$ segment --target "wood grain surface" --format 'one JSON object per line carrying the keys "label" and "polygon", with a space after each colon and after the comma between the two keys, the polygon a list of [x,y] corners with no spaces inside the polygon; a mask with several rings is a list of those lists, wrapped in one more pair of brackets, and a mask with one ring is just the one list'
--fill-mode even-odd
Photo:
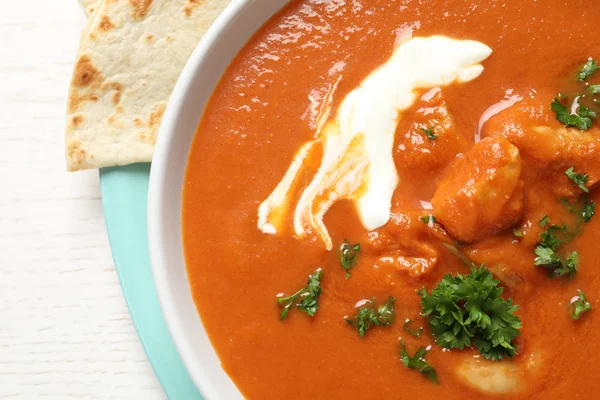
{"label": "wood grain surface", "polygon": [[76,0],[9,1],[0,16],[0,351],[0,398],[47,399],[161,399],[165,397],[142,349],[126,307],[112,260],[104,225],[97,170],[71,174],[64,171],[63,139],[66,95],[80,34],[86,19]]}

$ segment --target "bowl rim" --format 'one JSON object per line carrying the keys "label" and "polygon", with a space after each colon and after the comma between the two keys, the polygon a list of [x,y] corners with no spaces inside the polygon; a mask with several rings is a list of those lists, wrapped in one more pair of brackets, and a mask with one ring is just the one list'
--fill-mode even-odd
{"label": "bowl rim", "polygon": [[[165,202],[164,193],[165,182],[169,179],[169,168],[167,164],[172,144],[177,133],[176,125],[180,116],[184,111],[184,105],[204,60],[209,56],[211,51],[222,34],[248,6],[252,5],[257,0],[232,0],[209,28],[196,47],[185,65],[169,99],[161,124],[156,142],[150,174],[147,209],[148,240],[151,265],[154,282],[160,305],[165,321],[178,353],[184,365],[203,398],[208,399],[219,398],[219,391],[205,372],[195,367],[196,356],[189,340],[181,326],[177,304],[167,284],[166,255],[165,248],[166,234],[163,228],[162,214]],[[287,1],[281,1],[282,6]]]}

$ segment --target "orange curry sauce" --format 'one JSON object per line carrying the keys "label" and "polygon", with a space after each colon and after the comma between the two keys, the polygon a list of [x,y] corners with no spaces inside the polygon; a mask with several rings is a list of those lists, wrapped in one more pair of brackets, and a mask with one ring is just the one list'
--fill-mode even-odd
{"label": "orange curry sauce", "polygon": [[[423,209],[421,201],[430,201],[453,158],[474,146],[476,136],[504,136],[521,150],[525,210],[517,223],[500,233],[493,233],[464,247],[465,255],[499,273],[505,296],[514,300],[523,324],[514,363],[524,384],[516,393],[495,396],[500,399],[600,399],[600,379],[596,376],[600,360],[600,317],[594,309],[577,322],[571,319],[568,301],[582,289],[594,307],[600,310],[600,251],[600,216],[581,226],[583,233],[564,248],[580,252],[579,272],[574,279],[550,279],[543,268],[534,266],[534,249],[543,230],[537,221],[548,214],[554,223],[576,223],[559,199],[575,192],[563,171],[570,165],[528,156],[529,148],[552,157],[575,146],[540,135],[524,136],[513,134],[534,125],[561,128],[549,106],[558,92],[574,93],[579,89],[573,75],[588,57],[600,58],[600,42],[597,34],[600,18],[600,2],[579,0],[447,0],[443,1],[389,0],[293,0],[251,39],[226,72],[205,110],[189,156],[183,202],[183,235],[189,278],[199,313],[224,367],[246,397],[253,399],[479,399],[490,398],[464,383],[456,373],[457,364],[479,353],[473,350],[441,350],[430,335],[415,291],[424,286],[432,290],[447,272],[468,272],[467,267],[441,245],[436,232],[418,220],[430,212]],[[334,98],[337,103],[391,55],[398,38],[411,30],[414,36],[440,35],[481,41],[494,49],[481,76],[471,82],[442,89],[442,94],[463,143],[424,141],[425,154],[408,151],[399,142],[412,143],[410,127],[419,116],[420,102],[403,115],[397,131],[394,155],[401,181],[394,195],[392,211],[400,222],[381,229],[399,240],[397,248],[409,255],[431,254],[436,261],[429,272],[421,275],[378,261],[382,252],[369,245],[369,235],[362,226],[352,204],[338,202],[324,217],[335,247],[328,253],[319,240],[296,240],[289,231],[277,236],[264,235],[257,227],[257,208],[278,184],[299,147],[314,135],[317,106],[329,87],[340,79]],[[314,319],[292,308],[287,321],[279,322],[276,294],[296,292],[318,266],[323,269],[321,305]],[[396,321],[389,327],[373,327],[362,339],[343,319],[354,315],[356,301],[375,297],[378,305],[392,295],[396,297]],[[426,360],[437,370],[440,386],[432,385],[419,372],[405,368],[397,355],[401,337],[412,355],[419,346],[434,345]],[[364,247],[347,281],[337,250],[345,238]],[[481,117],[489,107],[512,96],[519,96],[518,104],[492,118],[479,129]],[[426,333],[418,339],[407,334],[402,327],[405,318],[415,319],[414,326],[424,326]],[[590,181],[597,181],[600,168],[588,161]],[[586,150],[581,148],[564,161],[577,164]],[[471,214],[453,223],[468,225]],[[600,136],[597,123],[587,134]],[[512,235],[515,228],[523,229],[522,239]],[[598,191],[592,191],[590,199],[599,200]]]}

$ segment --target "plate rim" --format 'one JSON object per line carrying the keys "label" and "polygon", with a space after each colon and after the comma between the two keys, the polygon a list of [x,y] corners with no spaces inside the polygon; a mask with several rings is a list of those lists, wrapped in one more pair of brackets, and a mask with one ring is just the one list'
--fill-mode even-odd
{"label": "plate rim", "polygon": [[[149,362],[164,392],[169,399],[204,400],[189,375],[175,348],[159,304],[150,263],[147,233],[147,200],[150,166],[149,162],[119,167],[104,168],[99,171],[100,190],[106,228],[112,257],[126,304],[137,334]],[[129,212],[133,206],[140,211],[136,214]],[[137,228],[139,235],[130,234]]]}

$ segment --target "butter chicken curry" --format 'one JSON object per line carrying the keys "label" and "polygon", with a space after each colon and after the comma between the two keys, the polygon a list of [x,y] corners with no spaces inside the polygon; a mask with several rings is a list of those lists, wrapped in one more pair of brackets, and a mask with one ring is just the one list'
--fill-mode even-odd
{"label": "butter chicken curry", "polygon": [[594,314],[600,295],[600,251],[600,221],[594,215],[600,177],[600,43],[597,39],[600,2],[577,0],[397,0],[293,0],[257,32],[226,71],[206,108],[189,155],[183,203],[183,237],[190,283],[200,316],[225,369],[245,396],[252,399],[600,399],[600,317]]}

